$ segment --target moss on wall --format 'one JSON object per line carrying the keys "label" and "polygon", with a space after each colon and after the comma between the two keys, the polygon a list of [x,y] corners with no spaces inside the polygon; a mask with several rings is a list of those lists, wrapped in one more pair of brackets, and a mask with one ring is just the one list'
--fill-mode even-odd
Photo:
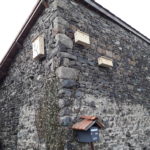
{"label": "moss on wall", "polygon": [[64,141],[65,131],[61,125],[60,127],[59,120],[59,110],[60,110],[58,106],[58,89],[57,85],[58,83],[57,79],[53,79],[55,78],[52,79],[45,82],[46,83],[44,89],[45,87],[45,93],[44,97],[40,102],[38,115],[37,122],[37,126],[40,140],[43,139],[45,139],[47,150],[59,150],[63,149],[64,145]]}

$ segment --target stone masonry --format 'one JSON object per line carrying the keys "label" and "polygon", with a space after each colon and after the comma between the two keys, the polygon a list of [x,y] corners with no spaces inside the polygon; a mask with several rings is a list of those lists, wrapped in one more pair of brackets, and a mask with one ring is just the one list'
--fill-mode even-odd
{"label": "stone masonry", "polygon": [[[150,57],[150,45],[140,38],[112,21],[101,14],[74,0],[48,0],[49,7],[45,9],[40,16],[24,41],[23,48],[19,49],[18,53],[10,67],[8,75],[0,85],[0,148],[3,150],[88,150],[90,145],[83,143],[78,143],[76,139],[75,133],[70,127],[78,121],[81,115],[93,115],[99,117],[107,128],[100,130],[100,142],[95,143],[95,150],[150,150]],[[44,34],[46,57],[40,60],[33,60],[32,55],[32,39],[40,34]],[[79,30],[89,34],[91,43],[90,46],[85,46],[75,43],[74,38],[74,32]],[[98,66],[97,59],[101,56],[105,56],[113,58],[114,66],[110,68],[102,67]]]}

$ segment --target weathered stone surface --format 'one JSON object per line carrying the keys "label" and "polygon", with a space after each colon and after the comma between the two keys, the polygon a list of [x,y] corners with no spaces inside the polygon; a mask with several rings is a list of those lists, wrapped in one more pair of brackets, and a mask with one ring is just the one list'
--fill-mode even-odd
{"label": "weathered stone surface", "polygon": [[73,47],[73,42],[69,37],[64,34],[57,34],[55,38],[57,42],[57,43],[61,43],[62,44],[67,48],[72,49]]}
{"label": "weathered stone surface", "polygon": [[61,17],[56,17],[53,22],[54,24],[54,28],[56,24],[56,26],[59,24],[64,25],[64,27],[69,27],[69,23],[64,19]]}
{"label": "weathered stone surface", "polygon": [[[31,150],[60,149],[63,138],[55,137],[61,133],[63,129],[57,126],[58,122],[57,117],[59,112],[58,99],[58,91],[56,95],[58,82],[53,81],[56,77],[54,73],[55,68],[59,66],[59,58],[54,58],[60,50],[59,47],[55,45],[56,40],[52,35],[51,37],[53,28],[52,23],[56,16],[56,12],[54,12],[50,0],[49,1],[49,8],[45,9],[33,26],[25,39],[23,44],[23,48],[18,50],[18,54],[9,70],[9,74],[4,81],[0,86],[0,141],[3,148],[2,150]],[[33,61],[32,56],[32,49],[31,40],[41,33],[44,35],[46,58],[40,61]]]}
{"label": "weathered stone surface", "polygon": [[57,67],[56,74],[59,78],[66,79],[70,79],[77,80],[78,79],[79,71],[77,69],[65,67],[62,66],[58,68]]}
{"label": "weathered stone surface", "polygon": [[58,55],[62,57],[67,58],[74,60],[77,60],[77,56],[75,56],[71,54],[64,52],[60,52]]}
{"label": "weathered stone surface", "polygon": [[[64,148],[70,150],[85,150],[89,149],[89,145],[85,143],[81,144],[76,142],[75,137],[71,128],[72,124],[77,122],[81,115],[92,115],[97,116],[102,119],[106,127],[105,129],[100,131],[101,141],[94,144],[96,150],[111,150],[115,149],[120,150],[150,150],[150,144],[149,140],[150,132],[150,101],[149,103],[150,93],[149,61],[150,55],[150,47],[147,43],[113,22],[104,16],[100,15],[84,5],[80,5],[80,1],[78,2],[67,0],[49,0],[49,6],[40,16],[24,41],[23,48],[18,50],[18,54],[15,58],[12,64],[7,77],[0,85],[0,138],[1,146],[5,150],[23,150],[27,149],[32,150],[63,150]],[[42,61],[32,61],[31,40],[41,33],[44,35],[46,56]],[[90,34],[91,42],[90,49],[79,45],[73,44],[73,37],[74,33],[77,29]],[[103,55],[113,55],[114,61],[114,67],[110,69],[99,67],[97,63],[97,58]],[[57,27],[58,31],[54,34],[53,32]]]}
{"label": "weathered stone surface", "polygon": [[72,105],[71,104],[71,103],[70,99],[65,98],[63,99],[59,99],[59,108],[63,109],[62,108]]}
{"label": "weathered stone surface", "polygon": [[54,8],[54,10],[55,10],[59,9],[57,8],[68,9],[68,0],[62,0],[64,1],[58,0],[54,0],[53,4]]}
{"label": "weathered stone surface", "polygon": [[67,116],[63,117],[61,117],[60,120],[60,124],[63,126],[68,126],[72,124],[72,118]]}
{"label": "weathered stone surface", "polygon": [[76,98],[80,98],[83,97],[84,93],[80,91],[76,91],[75,96]]}
{"label": "weathered stone surface", "polygon": [[[27,105],[23,106],[23,108],[21,108],[21,111],[19,119],[19,124],[18,128],[20,129],[17,135],[18,139],[17,146],[18,149],[23,149],[21,148],[28,149],[38,149],[39,145],[39,140],[37,130],[35,124],[35,108],[32,106],[25,106]],[[44,145],[45,149],[46,150],[46,144],[45,146]]]}
{"label": "weathered stone surface", "polygon": [[60,33],[65,33],[65,31],[69,28],[69,24],[66,20],[61,17],[56,17],[53,22],[54,29],[53,27],[53,32],[55,32],[55,34]]}
{"label": "weathered stone surface", "polygon": [[110,51],[106,50],[106,56],[111,57],[109,58],[113,58],[113,53]]}
{"label": "weathered stone surface", "polygon": [[70,66],[70,60],[68,58],[64,58],[63,61],[63,66],[68,67]]}
{"label": "weathered stone surface", "polygon": [[62,90],[59,90],[58,94],[60,98],[63,97],[70,97],[71,95],[72,94],[70,90],[64,89],[60,89]]}
{"label": "weathered stone surface", "polygon": [[99,52],[101,54],[105,55],[106,54],[106,50],[103,49],[99,47],[97,48],[97,52]]}
{"label": "weathered stone surface", "polygon": [[66,88],[71,88],[75,87],[79,85],[76,81],[72,80],[61,80],[60,83],[61,87]]}

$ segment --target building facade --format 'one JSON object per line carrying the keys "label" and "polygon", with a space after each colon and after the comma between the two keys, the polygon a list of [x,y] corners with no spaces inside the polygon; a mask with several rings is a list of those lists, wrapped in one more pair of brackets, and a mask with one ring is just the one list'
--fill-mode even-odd
{"label": "building facade", "polygon": [[[79,121],[80,116],[85,115],[95,116],[99,117],[105,126],[105,129],[100,130],[100,141],[94,144],[96,150],[150,150],[150,52],[150,40],[144,36],[98,4],[91,0],[75,1],[77,0],[49,0],[47,1],[39,1],[36,6],[26,25],[22,29],[3,61],[0,67],[0,76],[1,80],[0,89],[0,143],[1,149],[8,150],[85,150],[89,149],[89,143],[77,143],[75,132],[71,128],[73,124]],[[39,59],[33,59],[33,40],[40,35],[44,38],[44,44],[45,56]],[[75,42],[75,33],[78,31],[82,31],[83,35],[88,35],[90,43],[86,44]],[[101,66],[97,63],[100,57],[109,58],[112,62],[114,66]]]}

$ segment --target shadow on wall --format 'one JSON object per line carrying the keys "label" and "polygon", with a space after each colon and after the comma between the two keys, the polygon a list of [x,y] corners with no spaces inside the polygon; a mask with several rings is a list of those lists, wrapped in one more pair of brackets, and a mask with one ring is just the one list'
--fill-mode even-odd
{"label": "shadow on wall", "polygon": [[2,143],[0,139],[0,150],[3,150]]}

